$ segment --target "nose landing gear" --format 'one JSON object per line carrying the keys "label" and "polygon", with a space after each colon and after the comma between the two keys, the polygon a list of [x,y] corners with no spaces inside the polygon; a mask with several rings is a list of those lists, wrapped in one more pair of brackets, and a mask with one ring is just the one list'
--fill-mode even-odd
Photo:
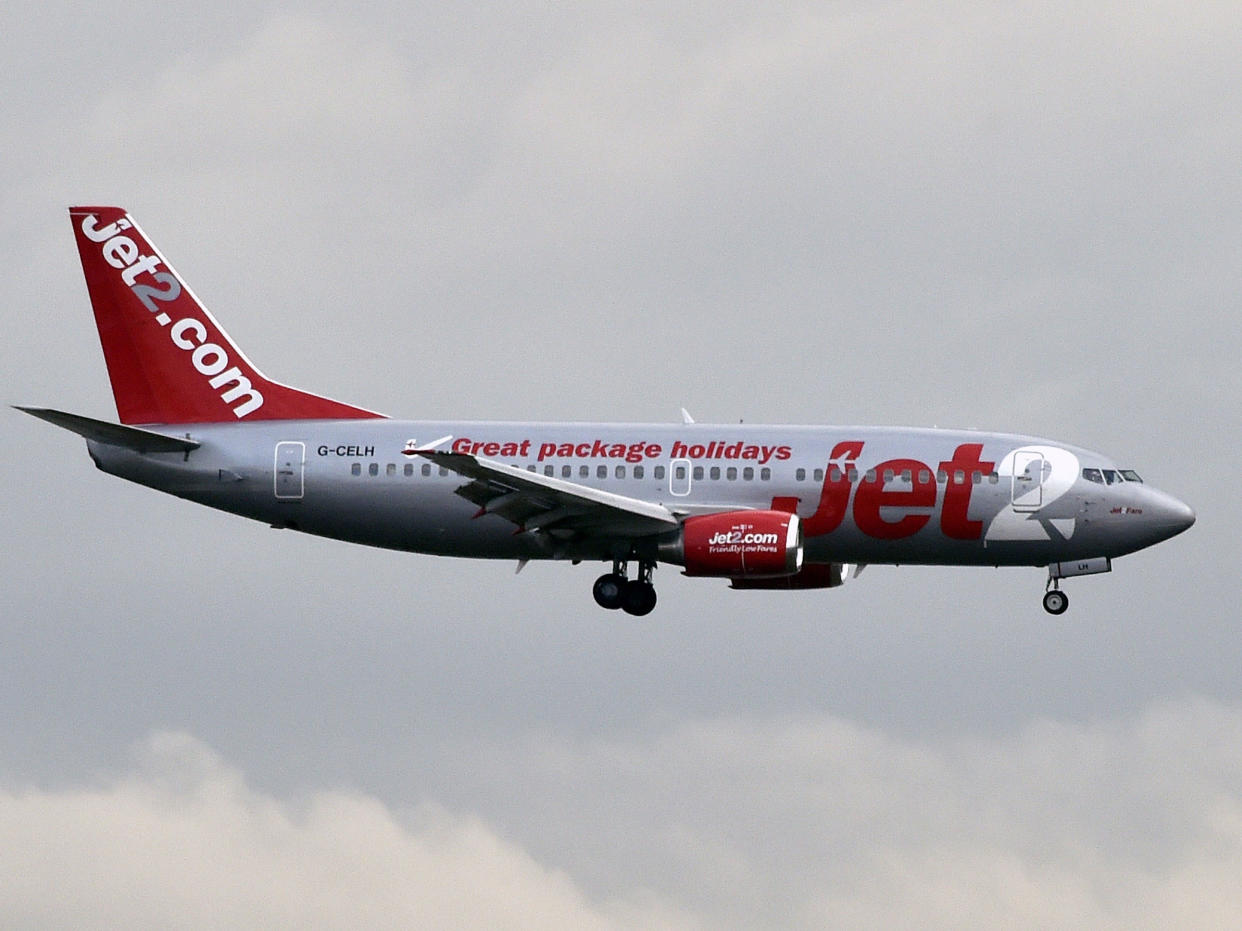
{"label": "nose landing gear", "polygon": [[1060,615],[1068,609],[1069,597],[1059,590],[1060,579],[1111,572],[1111,557],[1089,557],[1076,560],[1050,563],[1048,567],[1049,576],[1043,601],[1045,610],[1054,615]]}
{"label": "nose landing gear", "polygon": [[1043,598],[1043,607],[1049,614],[1056,615],[1062,614],[1068,609],[1069,603],[1068,595],[1058,589],[1053,589],[1046,592]]}
{"label": "nose landing gear", "polygon": [[599,606],[610,610],[621,609],[634,616],[644,616],[654,609],[657,599],[651,578],[656,564],[647,560],[640,561],[638,579],[627,579],[627,563],[623,560],[615,560],[612,571],[599,577],[593,585],[593,596]]}
{"label": "nose landing gear", "polygon": [[1069,603],[1068,595],[1059,589],[1060,579],[1050,572],[1045,594],[1042,600],[1043,607],[1050,615],[1061,615],[1068,609]]}

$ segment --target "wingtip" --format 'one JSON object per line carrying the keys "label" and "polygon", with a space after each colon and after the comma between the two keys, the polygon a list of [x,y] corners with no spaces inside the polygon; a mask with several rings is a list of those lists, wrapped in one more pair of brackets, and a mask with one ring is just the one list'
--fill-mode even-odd
{"label": "wingtip", "polygon": [[14,404],[10,406],[14,409],[43,420],[50,420],[50,416],[61,412],[48,408],[39,406]]}
{"label": "wingtip", "polygon": [[449,434],[427,443],[419,445],[413,447],[413,452],[419,453],[438,452],[440,447],[449,442],[454,438],[452,434]]}

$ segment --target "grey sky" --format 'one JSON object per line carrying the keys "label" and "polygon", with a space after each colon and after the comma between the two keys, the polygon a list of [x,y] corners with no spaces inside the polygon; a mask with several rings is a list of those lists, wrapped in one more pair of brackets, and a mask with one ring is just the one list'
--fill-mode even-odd
{"label": "grey sky", "polygon": [[94,470],[79,439],[10,411],[0,446],[4,587],[0,599],[0,876],[0,924],[11,926],[218,924],[268,926],[756,927],[1238,924],[1242,847],[1242,660],[1232,439],[1242,426],[1238,301],[1242,280],[1241,10],[1234,3],[1100,4],[707,4],[437,7],[252,4],[242,13],[173,2],[87,8],[56,2],[0,13],[5,77],[0,368],[5,403],[37,403],[110,419],[115,414],[64,207],[88,201],[126,205],[254,361],[271,377],[405,417],[671,421],[684,404],[701,420],[978,426],[1048,435],[1109,453],[1199,510],[1192,532],[1072,585],[1068,615],[1044,615],[1041,572],[873,567],[842,590],[791,595],[743,593],[660,570],[660,608],[643,621],[601,613],[589,597],[591,567],[471,563],[375,551],[282,533],[119,482]]}

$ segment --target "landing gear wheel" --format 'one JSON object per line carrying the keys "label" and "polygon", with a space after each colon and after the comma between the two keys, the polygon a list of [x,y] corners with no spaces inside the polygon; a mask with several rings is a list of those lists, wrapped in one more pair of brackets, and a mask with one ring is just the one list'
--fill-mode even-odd
{"label": "landing gear wheel", "polygon": [[1064,592],[1055,589],[1046,592],[1043,598],[1043,607],[1049,614],[1056,615],[1062,614],[1068,609],[1069,603],[1068,597]]}
{"label": "landing gear wheel", "polygon": [[613,610],[622,608],[623,596],[627,583],[625,577],[617,573],[608,573],[599,577],[593,585],[593,595],[598,605],[606,609]]}
{"label": "landing gear wheel", "polygon": [[621,606],[626,613],[636,616],[643,616],[648,614],[654,609],[657,600],[656,591],[651,583],[638,580],[632,580],[625,583],[621,596]]}

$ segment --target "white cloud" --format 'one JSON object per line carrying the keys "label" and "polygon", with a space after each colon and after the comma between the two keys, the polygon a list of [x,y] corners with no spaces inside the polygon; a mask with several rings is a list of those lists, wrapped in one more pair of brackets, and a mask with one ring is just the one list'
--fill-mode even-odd
{"label": "white cloud", "polygon": [[320,792],[289,802],[257,790],[195,739],[179,734],[154,735],[130,774],[93,788],[51,791],[12,788],[0,793],[0,846],[5,883],[0,888],[0,922],[7,926],[456,927],[1103,927],[1236,926],[1242,919],[1235,881],[1242,872],[1242,709],[1187,700],[1159,705],[1134,718],[1085,724],[1042,722],[1005,737],[909,740],[828,717],[793,720],[715,720],[683,724],[649,740],[572,742],[555,739],[522,742],[505,752],[484,744],[465,753],[476,778],[494,778],[510,798],[504,830],[429,802],[402,813],[358,792]]}
{"label": "white cloud", "polygon": [[530,744],[486,764],[516,783],[509,789],[532,801],[538,822],[548,824],[552,805],[574,835],[532,825],[518,831],[542,849],[573,848],[585,887],[608,889],[619,873],[694,912],[709,926],[772,927],[1103,927],[1236,926],[1242,919],[1235,877],[1242,874],[1242,709],[1188,700],[1157,705],[1131,718],[1090,723],[1035,722],[1015,734],[985,738],[908,739],[829,717],[776,720],[723,720],[687,723],[651,741]]}
{"label": "white cloud", "polygon": [[290,804],[248,787],[244,779],[195,739],[175,732],[152,736],[137,767],[128,776],[98,787],[51,792],[15,788],[0,793],[0,923],[7,927],[454,928],[606,928],[624,926],[677,927],[675,916],[635,900],[599,905],[588,902],[564,873],[544,867],[476,819],[456,817],[429,803],[410,813],[408,825],[375,799],[346,792],[320,792]]}

